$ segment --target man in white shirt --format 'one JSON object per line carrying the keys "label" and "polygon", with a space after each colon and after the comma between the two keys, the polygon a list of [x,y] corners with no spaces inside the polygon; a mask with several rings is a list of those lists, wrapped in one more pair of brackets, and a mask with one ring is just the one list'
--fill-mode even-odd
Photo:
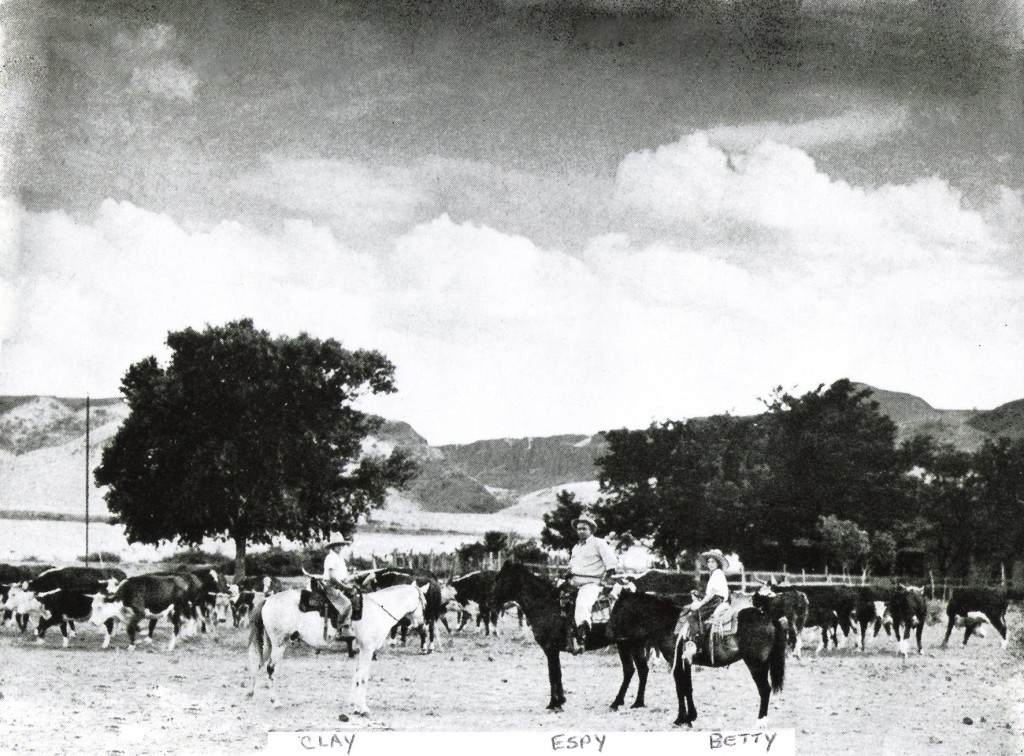
{"label": "man in white shirt", "polygon": [[569,631],[567,641],[567,650],[576,655],[584,650],[587,635],[590,629],[590,619],[593,607],[600,594],[602,580],[614,573],[618,566],[618,559],[612,547],[603,539],[594,535],[597,527],[595,520],[584,514],[572,522],[580,541],[572,549],[568,566],[568,580],[579,589],[576,597],[574,616],[575,632]]}
{"label": "man in white shirt", "polygon": [[[348,540],[344,539],[328,543],[324,563],[323,573],[325,594],[339,614],[338,627],[334,637],[351,636],[351,625],[352,603],[341,589],[348,588],[349,571],[344,554],[344,547],[351,545]],[[325,627],[325,634],[329,631]]]}

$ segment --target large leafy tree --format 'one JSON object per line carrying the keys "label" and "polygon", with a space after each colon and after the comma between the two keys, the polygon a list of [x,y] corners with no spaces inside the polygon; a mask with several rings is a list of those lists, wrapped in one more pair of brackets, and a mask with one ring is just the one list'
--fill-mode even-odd
{"label": "large leafy tree", "polygon": [[740,549],[752,542],[760,519],[759,488],[762,432],[756,418],[738,418],[726,415],[683,421],[667,421],[639,431],[617,430],[606,433],[609,450],[598,462],[603,502],[598,509],[609,529],[651,541],[655,550],[672,562],[684,551],[713,546],[727,550]]}
{"label": "large leafy tree", "polygon": [[362,443],[381,421],[355,409],[352,403],[362,395],[394,392],[393,365],[377,351],[348,351],[333,339],[321,340],[305,335],[273,338],[246,319],[199,331],[192,329],[169,333],[170,363],[164,368],[151,356],[129,367],[122,381],[122,392],[131,412],[105,451],[95,473],[96,484],[108,486],[107,505],[125,526],[129,540],[155,544],[169,539],[193,546],[207,537],[229,538],[235,544],[236,574],[243,575],[247,545],[268,542],[277,535],[306,542],[335,532],[351,534],[359,518],[383,503],[388,488],[405,484],[415,469],[405,454],[397,450],[386,457],[363,454]]}
{"label": "large leafy tree", "polygon": [[841,379],[826,389],[822,386],[799,397],[778,391],[768,404],[769,416],[768,462],[772,473],[772,482],[767,502],[772,514],[772,528],[792,541],[798,539],[815,540],[818,518],[832,515],[872,530],[887,530],[906,517],[902,480],[906,468],[895,447],[896,427],[892,420],[881,413],[868,388],[858,388],[847,379]]}
{"label": "large leafy tree", "polygon": [[1024,440],[1003,437],[996,440],[987,440],[973,456],[972,462],[976,475],[977,512],[976,519],[977,542],[975,555],[1002,563],[1004,568],[1011,567],[1024,551]]}

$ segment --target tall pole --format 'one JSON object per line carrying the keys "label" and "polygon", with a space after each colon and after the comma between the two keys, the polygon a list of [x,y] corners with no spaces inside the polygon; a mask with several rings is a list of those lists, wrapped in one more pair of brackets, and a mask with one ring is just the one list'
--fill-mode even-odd
{"label": "tall pole", "polygon": [[87,394],[86,401],[85,445],[85,564],[88,565],[89,561],[89,499],[90,491],[89,478],[90,436],[90,399]]}

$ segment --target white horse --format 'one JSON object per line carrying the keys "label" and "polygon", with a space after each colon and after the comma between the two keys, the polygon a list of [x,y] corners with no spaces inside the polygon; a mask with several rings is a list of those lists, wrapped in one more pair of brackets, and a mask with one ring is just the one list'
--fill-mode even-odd
{"label": "white horse", "polygon": [[[252,697],[255,691],[257,673],[265,663],[269,680],[270,699],[273,706],[280,706],[276,695],[274,673],[283,656],[287,642],[295,632],[304,643],[316,648],[337,648],[338,642],[324,639],[324,618],[316,612],[299,611],[300,590],[293,589],[274,594],[255,606],[252,612],[248,653],[251,686],[247,696]],[[358,643],[358,653],[350,698],[354,713],[368,716],[367,693],[370,666],[375,652],[384,644],[393,626],[405,617],[411,617],[414,627],[423,625],[423,595],[417,585],[398,585],[363,595],[363,612],[360,620],[352,622],[352,632]]]}

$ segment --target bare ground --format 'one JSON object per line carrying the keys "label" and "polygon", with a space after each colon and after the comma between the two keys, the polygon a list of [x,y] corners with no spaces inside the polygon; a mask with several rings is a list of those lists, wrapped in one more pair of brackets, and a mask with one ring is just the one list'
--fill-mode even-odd
{"label": "bare ground", "polygon": [[[7,627],[0,631],[0,750],[22,753],[224,754],[251,753],[265,749],[268,731],[366,729],[473,731],[517,730],[614,732],[671,730],[677,704],[667,664],[659,660],[653,664],[645,709],[611,712],[608,707],[620,681],[620,666],[613,650],[562,658],[568,702],[563,713],[547,712],[548,688],[544,657],[529,633],[504,618],[505,635],[494,639],[473,634],[441,635],[440,651],[423,657],[412,647],[383,650],[372,668],[369,695],[372,718],[343,721],[354,662],[342,653],[320,653],[299,646],[289,649],[278,673],[282,708],[271,708],[262,672],[254,699],[244,697],[247,631],[222,631],[220,637],[196,636],[182,640],[172,653],[163,642],[128,653],[122,633],[111,649],[101,651],[99,632],[84,626],[66,651],[55,634],[41,647]],[[924,655],[901,659],[892,640],[879,638],[862,654],[851,648],[788,662],[785,690],[771,700],[770,728],[795,729],[798,754],[1018,754],[1024,752],[1024,646],[1020,611],[1012,609],[1010,620],[1019,635],[1004,652],[990,628],[988,637],[940,650],[942,628],[926,627]],[[740,663],[724,670],[695,669],[694,681],[699,730],[744,729],[754,726],[758,696],[746,669]]]}

